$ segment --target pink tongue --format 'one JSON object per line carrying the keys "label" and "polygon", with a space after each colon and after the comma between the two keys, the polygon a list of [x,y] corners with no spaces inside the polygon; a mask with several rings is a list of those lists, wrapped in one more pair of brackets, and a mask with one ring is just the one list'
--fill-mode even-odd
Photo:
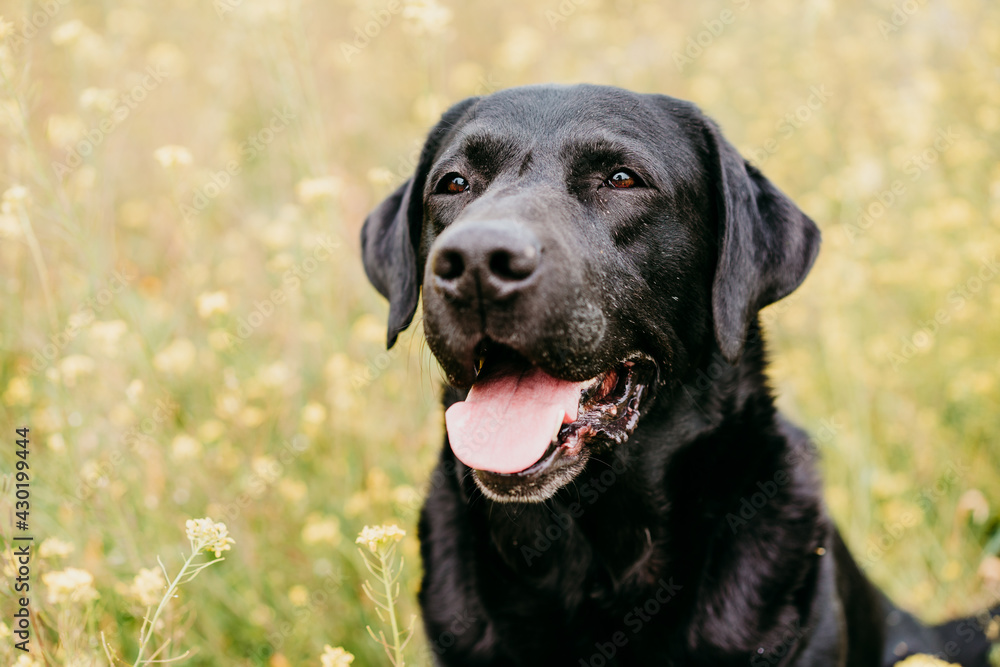
{"label": "pink tongue", "polygon": [[446,425],[450,444],[457,458],[471,468],[499,473],[511,473],[523,471],[539,461],[563,424],[576,420],[581,392],[581,383],[557,380],[535,366],[494,373],[487,377],[483,373],[470,390],[466,401],[453,404],[446,412]]}

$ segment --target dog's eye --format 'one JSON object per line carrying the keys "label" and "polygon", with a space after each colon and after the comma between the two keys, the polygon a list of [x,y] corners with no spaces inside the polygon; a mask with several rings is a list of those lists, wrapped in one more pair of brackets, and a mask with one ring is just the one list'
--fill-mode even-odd
{"label": "dog's eye", "polygon": [[640,187],[643,185],[642,180],[631,171],[622,169],[617,171],[604,182],[608,186],[620,189],[636,187]]}
{"label": "dog's eye", "polygon": [[452,172],[444,176],[439,183],[436,189],[437,193],[448,194],[458,194],[469,190],[469,183],[464,177],[457,173]]}

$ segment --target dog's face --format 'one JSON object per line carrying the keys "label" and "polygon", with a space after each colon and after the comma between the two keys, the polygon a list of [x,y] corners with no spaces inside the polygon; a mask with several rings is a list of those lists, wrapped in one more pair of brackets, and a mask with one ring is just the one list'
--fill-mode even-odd
{"label": "dog's face", "polygon": [[732,362],[739,358],[749,325],[760,308],[790,293],[803,279],[818,250],[819,230],[785,197],[742,159],[698,109],[678,100],[595,86],[518,88],[462,102],[449,110],[429,135],[415,175],[368,217],[363,234],[365,271],[390,303],[389,346],[411,321],[423,286],[425,338],[453,386],[470,389],[467,400],[452,405],[446,414],[449,441],[458,459],[474,470],[476,482],[487,496],[498,501],[537,501],[548,498],[582,471],[593,454],[622,444],[640,423],[644,406],[658,389],[668,387],[716,349]]}

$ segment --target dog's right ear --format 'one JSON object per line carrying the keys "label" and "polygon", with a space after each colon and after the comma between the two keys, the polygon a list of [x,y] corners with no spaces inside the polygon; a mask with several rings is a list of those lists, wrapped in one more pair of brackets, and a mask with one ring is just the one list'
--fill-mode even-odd
{"label": "dog's right ear", "polygon": [[366,274],[373,285],[390,302],[387,336],[387,349],[393,346],[399,334],[409,326],[416,311],[423,272],[417,261],[424,212],[423,193],[428,172],[442,143],[458,122],[480,98],[474,97],[458,103],[446,111],[427,137],[419,158],[414,175],[381,203],[367,218],[361,231],[362,259]]}

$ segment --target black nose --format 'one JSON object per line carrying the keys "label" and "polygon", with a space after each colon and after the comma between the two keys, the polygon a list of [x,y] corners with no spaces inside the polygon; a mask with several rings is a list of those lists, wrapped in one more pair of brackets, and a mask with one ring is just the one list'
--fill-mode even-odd
{"label": "black nose", "polygon": [[465,224],[445,231],[432,246],[430,261],[436,286],[452,298],[467,300],[501,301],[515,296],[533,284],[541,258],[540,246],[534,235],[522,227],[512,223],[490,222]]}

